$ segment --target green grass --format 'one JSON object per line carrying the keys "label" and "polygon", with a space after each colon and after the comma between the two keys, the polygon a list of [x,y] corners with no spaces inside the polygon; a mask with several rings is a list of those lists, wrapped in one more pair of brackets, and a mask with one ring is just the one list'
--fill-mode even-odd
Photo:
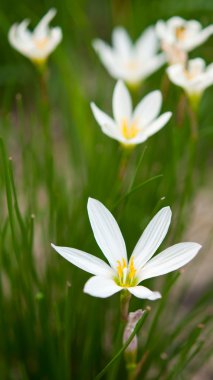
{"label": "green grass", "polygon": [[[120,1],[59,1],[49,2],[24,0],[20,3],[12,2],[2,1],[0,16],[1,33],[0,96],[0,213],[0,378],[7,380],[44,380],[93,379],[116,355],[122,352],[118,294],[106,300],[92,298],[81,291],[88,275],[61,258],[50,247],[51,242],[84,250],[101,257],[90,227],[86,210],[89,195],[100,200],[113,212],[125,237],[129,254],[147,223],[162,206],[170,205],[174,214],[171,229],[162,247],[179,242],[190,224],[195,196],[203,186],[208,186],[208,168],[211,164],[213,135],[212,87],[205,92],[199,112],[199,139],[195,142],[191,140],[190,119],[186,111],[182,116],[179,103],[182,92],[171,84],[164,94],[163,111],[171,110],[174,116],[165,128],[146,142],[138,146],[127,157],[116,142],[103,135],[93,117],[89,104],[93,100],[104,110],[111,112],[111,96],[115,82],[108,75],[91,48],[91,40],[99,35],[109,41],[113,25],[124,24],[134,38],[148,25],[156,22],[159,17],[167,18],[177,13],[187,18],[198,18],[205,26],[212,22],[212,3],[208,1],[124,1],[121,8]],[[172,380],[190,379],[210,360],[211,348],[209,337],[213,327],[209,307],[212,296],[210,282],[203,288],[198,282],[194,290],[191,286],[186,272],[166,275],[161,279],[147,281],[147,285],[160,290],[163,296],[161,300],[153,302],[131,299],[130,310],[151,306],[140,330],[138,360],[142,362],[139,378],[150,380],[161,379]],[[64,35],[63,41],[50,58],[48,68],[47,99],[41,91],[41,76],[29,61],[9,46],[7,33],[11,23],[30,17],[33,26],[52,5],[59,10],[53,24],[62,26]],[[151,90],[164,88],[165,74],[163,68],[146,81],[134,98],[134,103]],[[126,378],[125,363],[121,353],[102,377],[109,380]],[[212,61],[211,38],[191,55],[202,56],[208,62]],[[121,180],[119,174],[125,160],[126,164],[125,177]],[[201,255],[196,260],[209,260]]]}

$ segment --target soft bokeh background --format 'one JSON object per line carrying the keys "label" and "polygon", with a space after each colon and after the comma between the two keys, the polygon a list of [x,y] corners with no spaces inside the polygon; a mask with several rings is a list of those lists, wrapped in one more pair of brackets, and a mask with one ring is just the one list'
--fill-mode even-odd
{"label": "soft bokeh background", "polygon": [[[124,156],[117,143],[102,134],[92,115],[89,104],[93,100],[103,109],[111,114],[111,98],[115,81],[108,75],[92,48],[91,39],[98,37],[110,42],[112,28],[117,25],[125,25],[133,39],[137,38],[143,29],[160,19],[178,15],[188,19],[196,18],[205,26],[213,22],[213,3],[209,0],[172,1],[168,0],[118,1],[36,1],[24,0],[20,2],[2,0],[0,8],[0,134],[4,142],[1,146],[0,171],[0,213],[0,262],[1,270],[0,293],[0,379],[25,380],[92,379],[110,359],[116,350],[114,342],[118,328],[119,312],[119,295],[103,301],[82,294],[82,288],[89,275],[73,267],[50,249],[50,242],[78,248],[102,257],[90,229],[86,210],[87,196],[92,196],[104,202],[113,211],[121,226],[130,253],[146,224],[160,207],[169,204],[174,212],[172,227],[163,247],[184,239],[201,242],[204,246],[202,254],[180,275],[175,287],[166,294],[177,277],[173,275],[147,282],[147,286],[161,290],[164,296],[162,300],[155,303],[133,299],[130,310],[150,305],[152,309],[141,333],[139,357],[147,355],[140,377],[146,379],[212,379],[213,373],[209,361],[212,351],[209,335],[212,330],[209,306],[211,298],[212,276],[209,272],[211,257],[212,166],[213,120],[212,104],[213,88],[209,88],[204,95],[199,112],[199,138],[195,147],[191,140],[188,113],[181,108],[180,98],[183,92],[172,85],[165,87],[165,66],[148,79],[133,96],[135,105],[143,95],[154,89],[162,89],[164,97],[163,110],[171,110],[174,116],[165,128],[143,145],[138,146],[128,159],[127,172],[122,182],[119,175]],[[49,59],[48,74],[48,95],[46,100],[40,86],[40,75],[30,62],[9,46],[7,35],[10,25],[29,17],[32,28],[51,6],[59,10],[52,24],[61,26],[64,34],[63,41]],[[211,63],[213,36],[206,43],[191,53],[191,58],[200,56]],[[104,378],[111,379],[125,378],[124,362],[121,358]],[[131,195],[116,203],[131,189]]]}

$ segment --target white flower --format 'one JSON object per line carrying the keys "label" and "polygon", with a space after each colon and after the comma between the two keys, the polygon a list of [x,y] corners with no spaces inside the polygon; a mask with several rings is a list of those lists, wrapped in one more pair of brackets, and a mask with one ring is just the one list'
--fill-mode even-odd
{"label": "white flower", "polygon": [[60,42],[62,38],[62,32],[60,27],[49,28],[49,24],[51,20],[52,20],[56,13],[56,9],[50,9],[46,15],[44,16],[36,27],[32,33],[28,28],[29,20],[25,20],[19,24],[15,24],[10,28],[9,33],[9,41],[12,46],[22,54],[30,59],[34,62],[39,63],[43,63]]}
{"label": "white flower", "polygon": [[110,137],[120,142],[125,145],[132,145],[144,142],[149,137],[154,134],[159,130],[167,123],[171,116],[171,112],[167,112],[158,117],[162,102],[162,96],[160,91],[154,91],[145,96],[137,106],[133,113],[132,108],[132,104],[129,92],[122,81],[118,81],[114,89],[112,105],[114,120],[102,111],[93,103],[90,104],[95,118],[104,133]]}
{"label": "white flower", "polygon": [[192,20],[188,21],[180,17],[175,16],[171,18],[166,22],[161,20],[157,22],[156,27],[156,32],[161,42],[162,49],[166,52],[168,59],[170,63],[175,63],[179,61],[183,62],[186,58],[183,52],[188,52],[192,50],[206,41],[211,34],[213,34],[213,24],[203,29],[201,24],[197,20]]}
{"label": "white flower", "polygon": [[175,84],[183,88],[189,96],[200,96],[204,90],[208,87],[213,84],[213,63],[206,67],[205,61],[201,58],[197,58],[188,61],[187,66],[180,64],[176,64],[168,67],[167,72],[170,80]]}
{"label": "white flower", "polygon": [[57,252],[67,260],[76,266],[94,275],[87,282],[84,287],[84,292],[96,297],[106,298],[124,289],[128,290],[134,296],[144,299],[155,300],[161,297],[159,292],[154,292],[138,283],[144,280],[171,272],[185,265],[195,257],[201,247],[199,244],[190,242],[177,244],[166,249],[152,259],[152,257],[162,242],[167,233],[171,219],[171,211],[169,207],[162,208],[154,217],[148,225],[143,233],[134,249],[129,261],[128,261],[125,243],[122,234],[116,221],[107,208],[100,202],[89,197],[88,204],[88,213],[91,225],[96,241],[109,263],[109,264],[99,258],[85,252],[72,248],[52,246]]}
{"label": "white flower", "polygon": [[126,30],[122,27],[118,27],[113,30],[112,37],[112,42],[113,46],[111,47],[103,41],[99,39],[94,40],[93,45],[94,48],[98,54],[102,62],[112,77],[123,80],[129,84],[134,86],[160,68],[166,61],[164,54],[157,54],[159,43],[154,28],[150,27],[144,31],[144,33],[139,37],[137,41],[133,44]]}

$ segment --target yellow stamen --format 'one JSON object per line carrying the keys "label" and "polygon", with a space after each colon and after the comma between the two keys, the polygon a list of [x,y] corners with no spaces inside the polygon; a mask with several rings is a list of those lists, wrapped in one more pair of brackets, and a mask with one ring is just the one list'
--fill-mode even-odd
{"label": "yellow stamen", "polygon": [[177,27],[175,31],[176,38],[179,40],[184,40],[185,38],[186,32],[186,28],[183,26],[179,26],[181,27]]}
{"label": "yellow stamen", "polygon": [[137,282],[137,280],[135,276],[136,272],[136,270],[134,264],[134,258],[131,258],[128,267],[126,261],[123,257],[121,261],[119,259],[117,262],[118,264],[116,270],[117,268],[117,272],[118,276],[115,280],[120,286],[128,287],[135,286],[135,285]]}
{"label": "yellow stamen", "polygon": [[127,264],[125,259],[123,257],[122,260],[123,268],[127,267]]}
{"label": "yellow stamen", "polygon": [[129,277],[131,281],[135,276],[136,270],[134,264],[134,260],[133,256],[130,260],[129,265]]}
{"label": "yellow stamen", "polygon": [[121,129],[123,136],[127,139],[131,139],[135,137],[138,133],[139,129],[138,131],[137,124],[135,122],[129,125],[126,119],[124,118],[121,125]]}
{"label": "yellow stamen", "polygon": [[119,279],[122,279],[123,273],[123,269],[127,267],[127,264],[125,259],[123,258],[122,257],[122,262],[118,260],[117,263],[118,263],[117,267],[117,271],[118,273]]}

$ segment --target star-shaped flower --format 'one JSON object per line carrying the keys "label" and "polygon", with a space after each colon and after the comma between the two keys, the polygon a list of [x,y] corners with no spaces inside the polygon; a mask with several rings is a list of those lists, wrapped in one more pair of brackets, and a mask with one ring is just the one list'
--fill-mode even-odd
{"label": "star-shaped flower", "polygon": [[124,289],[128,290],[131,294],[139,298],[153,300],[160,299],[161,295],[158,291],[153,291],[142,285],[138,285],[144,280],[171,272],[183,266],[193,259],[201,248],[200,244],[189,242],[176,244],[166,249],[153,258],[152,257],[162,242],[167,233],[171,219],[171,211],[169,207],[162,208],[154,217],[148,225],[139,240],[129,260],[128,259],[125,243],[119,227],[113,216],[105,206],[97,200],[89,198],[88,203],[88,213],[92,229],[97,243],[108,261],[109,264],[102,260],[90,254],[73,248],[62,247],[51,245],[61,256],[76,266],[94,275],[87,282],[84,287],[84,292],[96,297],[106,298]]}
{"label": "star-shaped flower", "polygon": [[161,43],[165,42],[171,45],[174,45],[182,50],[189,52],[206,41],[213,32],[213,25],[209,25],[209,26],[203,29],[201,24],[195,20],[190,20],[188,21],[180,17],[176,16],[166,21],[159,20],[156,25],[156,31],[158,36],[161,41]]}
{"label": "star-shaped flower", "polygon": [[22,54],[37,64],[43,64],[47,58],[52,52],[60,42],[62,38],[62,31],[60,27],[49,28],[49,24],[51,20],[52,20],[56,13],[56,9],[50,9],[46,15],[44,16],[36,27],[32,33],[28,28],[29,20],[25,20],[19,24],[15,24],[10,28],[9,33],[9,41],[12,46]]}
{"label": "star-shaped flower", "polygon": [[138,85],[143,80],[160,68],[166,61],[164,54],[158,53],[159,43],[154,27],[150,27],[145,30],[134,44],[132,42],[126,30],[121,27],[117,27],[113,30],[112,37],[112,47],[107,44],[103,41],[99,39],[94,40],[93,45],[94,48],[98,54],[102,62],[112,77],[123,80],[133,87]]}
{"label": "star-shaped flower", "polygon": [[204,60],[200,58],[196,58],[188,61],[187,65],[179,64],[171,65],[167,70],[168,75],[170,80],[175,84],[183,88],[189,96],[196,96],[200,97],[206,88],[213,84],[213,63],[207,66]]}
{"label": "star-shaped flower", "polygon": [[160,91],[154,91],[145,96],[137,106],[133,112],[132,107],[132,103],[130,95],[126,87],[122,81],[118,81],[115,87],[113,94],[112,104],[114,120],[102,111],[93,103],[91,103],[91,107],[96,120],[105,134],[114,139],[127,146],[141,143],[147,140],[152,135],[158,131],[167,123],[171,116],[171,112],[167,112],[158,117],[161,108],[162,100],[162,96]]}

